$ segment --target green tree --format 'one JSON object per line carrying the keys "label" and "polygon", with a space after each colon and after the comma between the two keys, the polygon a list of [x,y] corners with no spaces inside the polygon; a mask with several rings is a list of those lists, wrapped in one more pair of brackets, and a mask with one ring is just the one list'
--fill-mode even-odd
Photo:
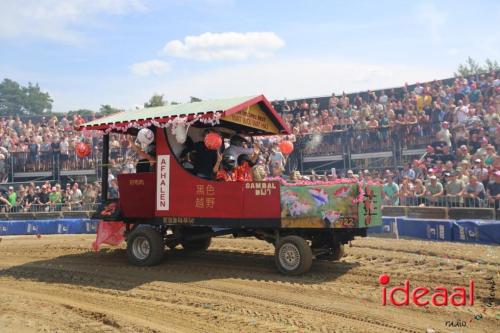
{"label": "green tree", "polygon": [[500,69],[500,67],[497,61],[496,60],[492,60],[488,58],[485,61],[486,69],[488,72],[499,71]]}
{"label": "green tree", "polygon": [[21,86],[16,82],[12,80],[8,79],[4,79],[0,84],[0,113],[2,116],[17,115],[24,114],[24,105],[23,107],[24,99],[24,95]]}
{"label": "green tree", "polygon": [[164,106],[166,103],[167,102],[163,100],[163,95],[154,94],[149,100],[149,102],[145,103],[144,102],[144,107],[153,107]]}
{"label": "green tree", "polygon": [[47,92],[42,92],[38,84],[28,83],[27,88],[12,80],[8,79],[4,79],[0,84],[0,114],[5,115],[48,115],[51,113],[53,100]]}
{"label": "green tree", "polygon": [[459,64],[455,76],[468,76],[487,73],[492,71],[496,71],[500,69],[497,60],[490,60],[488,57],[485,61],[485,65],[481,65],[475,60],[469,56],[466,60],[464,64]]}
{"label": "green tree", "polygon": [[120,109],[114,108],[112,107],[108,104],[104,105],[101,105],[100,110],[99,108],[98,116],[101,117],[113,114],[121,111]]}
{"label": "green tree", "polygon": [[80,109],[76,110],[72,110],[67,113],[67,116],[70,117],[77,115],[81,116],[85,118],[91,118],[94,114],[95,116],[96,112],[92,110],[86,109]]}
{"label": "green tree", "polygon": [[23,91],[25,95],[25,101],[24,106],[28,114],[34,115],[38,115],[50,113],[52,109],[53,100],[47,92],[42,92],[38,84],[34,85],[28,82],[28,87],[23,87]]}
{"label": "green tree", "polygon": [[190,96],[190,103],[197,102],[203,101],[202,100],[202,99],[192,96]]}

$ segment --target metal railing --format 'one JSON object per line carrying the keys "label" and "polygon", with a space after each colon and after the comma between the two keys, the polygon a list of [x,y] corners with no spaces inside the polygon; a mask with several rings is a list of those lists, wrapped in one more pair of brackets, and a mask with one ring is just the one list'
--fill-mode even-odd
{"label": "metal railing", "polygon": [[83,202],[73,203],[69,202],[67,203],[53,203],[39,204],[17,205],[11,206],[3,204],[4,205],[0,205],[0,212],[3,213],[15,214],[18,213],[40,213],[59,212],[82,211],[96,211],[100,204],[98,203],[87,203]]}
{"label": "metal railing", "polygon": [[404,206],[417,207],[421,206],[430,207],[447,207],[449,208],[454,207],[477,208],[487,208],[498,209],[500,204],[500,200],[490,197],[482,197],[458,196],[444,195],[435,197],[423,195],[421,196],[400,196],[396,199],[383,199],[383,204],[387,206]]}

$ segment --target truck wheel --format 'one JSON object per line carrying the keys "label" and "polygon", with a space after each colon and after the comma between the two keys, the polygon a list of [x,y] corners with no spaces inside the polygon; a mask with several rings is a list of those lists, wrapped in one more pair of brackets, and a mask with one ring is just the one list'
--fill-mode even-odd
{"label": "truck wheel", "polygon": [[344,245],[337,241],[335,241],[331,249],[333,253],[328,256],[328,260],[333,261],[337,261],[341,259],[344,255]]}
{"label": "truck wheel", "polygon": [[337,241],[333,243],[332,242],[331,248],[330,246],[329,252],[322,254],[318,255],[316,258],[321,260],[332,261],[337,261],[341,259],[344,255],[344,245]]}
{"label": "truck wheel", "polygon": [[275,250],[275,262],[278,269],[281,273],[288,275],[299,275],[309,271],[312,264],[312,252],[310,247],[306,240],[301,237],[292,235],[281,238]]}
{"label": "truck wheel", "polygon": [[128,238],[127,243],[127,255],[130,263],[137,266],[151,266],[159,264],[163,257],[165,247],[163,237],[161,234],[152,228],[144,227],[146,228],[140,228],[133,231]]}
{"label": "truck wheel", "polygon": [[211,243],[211,237],[200,239],[189,241],[180,242],[184,250],[189,251],[204,251],[208,249]]}

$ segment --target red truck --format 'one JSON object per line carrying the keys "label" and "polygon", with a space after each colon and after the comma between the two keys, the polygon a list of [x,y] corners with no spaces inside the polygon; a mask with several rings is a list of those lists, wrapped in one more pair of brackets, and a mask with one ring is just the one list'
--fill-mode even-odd
{"label": "red truck", "polygon": [[290,134],[288,129],[264,95],[251,97],[235,98],[156,107],[122,112],[81,125],[78,130],[95,130],[104,131],[102,179],[102,198],[108,198],[109,133],[114,132],[135,136],[141,128],[149,128],[154,132],[155,150],[154,171],[118,175],[119,200],[104,199],[100,216],[105,224],[107,219],[126,223],[125,238],[127,242],[127,252],[130,263],[143,266],[158,264],[162,259],[166,247],[173,248],[180,244],[183,249],[190,251],[207,250],[213,237],[227,235],[238,237],[255,237],[275,245],[275,263],[280,272],[292,275],[301,274],[309,270],[314,258],[337,260],[343,255],[343,245],[358,236],[365,236],[368,225],[381,225],[380,200],[380,186],[363,184],[353,181],[287,183],[279,180],[263,181],[217,181],[198,177],[184,168],[179,156],[186,139],[194,142],[202,140],[200,133],[209,129],[216,129],[224,139],[237,134],[247,136],[273,136]]}

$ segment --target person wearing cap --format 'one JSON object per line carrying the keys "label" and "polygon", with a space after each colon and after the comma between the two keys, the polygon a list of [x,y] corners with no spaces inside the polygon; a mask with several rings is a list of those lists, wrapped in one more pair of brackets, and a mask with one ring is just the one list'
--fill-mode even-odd
{"label": "person wearing cap", "polygon": [[347,178],[350,179],[354,178],[354,174],[352,170],[348,170],[347,173]]}
{"label": "person wearing cap", "polygon": [[461,180],[457,179],[456,173],[452,171],[447,177],[448,180],[445,186],[447,207],[460,207],[463,202],[463,193],[465,189],[465,184]]}
{"label": "person wearing cap", "polygon": [[34,203],[38,206],[38,209],[35,209],[35,211],[48,211],[49,209],[49,198],[48,189],[46,185],[42,185],[40,193],[36,195]]}
{"label": "person wearing cap", "polygon": [[493,180],[488,183],[487,190],[488,203],[497,210],[500,208],[500,170],[497,170],[493,172]]}
{"label": "person wearing cap", "polygon": [[[230,155],[224,155],[222,159],[222,161],[218,161],[215,168],[219,168],[219,170],[216,175],[216,180],[219,181],[236,181],[236,173],[235,171],[237,162],[235,157],[234,156],[229,154]],[[217,166],[220,164],[220,167]]]}
{"label": "person wearing cap", "polygon": [[486,186],[489,178],[489,174],[488,169],[484,167],[483,163],[481,159],[478,159],[474,160],[474,166],[471,171],[471,175],[474,175],[479,181],[483,183],[484,186]]}
{"label": "person wearing cap", "polygon": [[17,194],[14,190],[13,186],[9,186],[8,188],[7,199],[9,202],[11,206],[11,207],[15,207],[17,204]]}
{"label": "person wearing cap", "polygon": [[226,150],[225,148],[223,156],[233,155],[236,161],[238,159],[239,155],[244,154],[251,156],[253,155],[255,147],[251,148],[249,142],[244,136],[239,134],[234,134],[230,139],[230,145]]}
{"label": "person wearing cap", "polygon": [[59,210],[62,203],[62,195],[59,191],[58,193],[56,186],[53,186],[49,194],[49,200],[50,206],[52,211],[57,211]]}
{"label": "person wearing cap", "polygon": [[481,207],[482,201],[485,197],[485,189],[483,183],[479,182],[477,177],[473,175],[470,178],[469,183],[466,187],[463,195],[465,199],[464,203],[466,207]]}
{"label": "person wearing cap", "polygon": [[442,196],[444,192],[444,189],[442,184],[438,180],[436,176],[437,175],[433,175],[429,177],[430,182],[426,187],[426,194],[427,204],[430,205],[437,206],[441,206],[442,204]]}

